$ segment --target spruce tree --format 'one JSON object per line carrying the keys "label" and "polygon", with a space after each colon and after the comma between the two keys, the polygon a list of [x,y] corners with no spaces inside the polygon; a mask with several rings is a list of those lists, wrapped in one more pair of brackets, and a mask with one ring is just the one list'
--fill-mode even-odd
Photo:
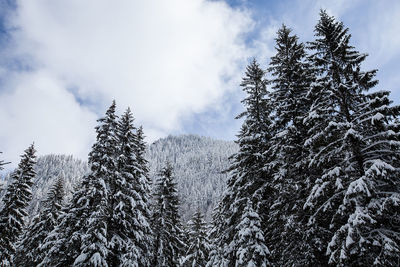
{"label": "spruce tree", "polygon": [[7,188],[6,193],[3,199],[3,206],[0,212],[0,262],[2,266],[12,266],[16,243],[24,227],[25,219],[27,215],[26,209],[32,197],[31,188],[35,174],[34,167],[36,158],[35,153],[36,151],[33,144],[32,144],[21,157],[21,160],[17,168],[11,176],[11,182]]}
{"label": "spruce tree", "polygon": [[173,169],[170,163],[168,163],[161,171],[155,183],[154,196],[154,204],[152,218],[152,228],[154,233],[153,256],[152,266],[177,266],[182,255],[185,245],[182,241],[183,237],[183,232],[179,212],[179,201],[177,193],[176,184],[173,177]]}
{"label": "spruce tree", "polygon": [[210,247],[209,259],[206,266],[209,267],[217,266],[218,267],[227,266],[227,261],[224,257],[224,247],[220,246],[225,239],[224,235],[226,231],[224,231],[225,227],[224,221],[225,223],[224,217],[222,213],[222,202],[219,202],[213,211],[211,227],[208,233],[208,238],[211,242]]}
{"label": "spruce tree", "polygon": [[89,214],[89,202],[86,196],[86,192],[88,191],[88,179],[83,177],[82,181],[75,186],[75,189],[72,197],[66,205],[62,207],[58,223],[45,239],[43,244],[40,250],[43,258],[42,262],[38,266],[43,267],[52,266],[57,267],[68,266],[72,266],[75,260],[80,254],[84,232],[82,231],[85,229]]}
{"label": "spruce tree", "polygon": [[267,266],[267,260],[266,260],[269,255],[269,251],[265,244],[264,233],[261,228],[261,219],[258,213],[254,211],[253,204],[251,200],[247,199],[247,203],[243,211],[242,216],[240,222],[236,227],[236,234],[234,238],[234,242],[237,248],[236,255],[237,260],[235,266],[258,266],[263,267]]}
{"label": "spruce tree", "polygon": [[34,218],[30,224],[25,230],[19,242],[18,241],[17,251],[14,260],[14,264],[17,266],[37,266],[43,259],[44,254],[42,253],[41,248],[45,239],[54,228],[58,221],[64,195],[64,178],[60,176],[56,181],[47,194],[47,198],[42,203],[43,208],[38,216]]}
{"label": "spruce tree", "polygon": [[[221,210],[223,223],[219,225],[224,229],[220,229],[221,237],[215,245],[223,248],[223,255],[220,262],[214,264],[221,265],[226,263],[230,266],[235,266],[238,260],[236,252],[239,246],[234,239],[237,235],[238,227],[241,223],[244,209],[247,204],[245,199],[250,199],[255,205],[255,213],[265,213],[269,205],[268,200],[263,201],[269,194],[270,187],[267,173],[264,168],[265,154],[270,136],[269,129],[271,125],[269,98],[266,88],[265,73],[254,59],[247,68],[245,76],[242,81],[241,85],[243,89],[247,94],[246,98],[241,101],[245,107],[245,111],[238,115],[237,119],[244,118],[244,121],[238,137],[239,152],[232,156],[233,163],[229,169],[230,175],[227,184],[227,189],[222,199]],[[255,257],[262,256],[258,261],[264,264],[268,262],[267,256],[268,250],[263,253],[258,253]]]}
{"label": "spruce tree", "polygon": [[116,105],[115,100],[106,112],[105,117],[98,120],[99,124],[96,128],[97,139],[89,155],[89,165],[92,173],[87,176],[89,186],[86,195],[89,206],[89,215],[86,224],[87,227],[84,232],[82,243],[81,253],[75,261],[73,265],[80,266],[84,266],[88,265],[95,266],[108,266],[107,260],[109,256],[110,252],[107,239],[108,235],[109,220],[112,216],[110,213],[110,193],[116,189],[113,188],[117,174],[117,165],[116,158],[118,146],[117,133],[117,116],[115,113]]}
{"label": "spruce tree", "polygon": [[112,186],[110,212],[112,214],[108,226],[108,238],[111,255],[108,261],[109,265],[114,266],[150,266],[150,256],[151,238],[149,200],[149,186],[145,171],[147,167],[144,159],[138,160],[138,156],[142,156],[140,149],[138,146],[138,141],[133,124],[133,118],[129,108],[120,119],[117,130],[118,144],[118,153],[117,162],[118,174]]}
{"label": "spruce tree", "polygon": [[145,157],[146,151],[146,144],[144,140],[145,136],[144,137],[143,127],[141,126],[136,130],[136,134],[134,136],[135,149],[136,159],[138,163],[142,177],[146,177],[149,183],[150,181],[148,177],[148,173],[149,171],[148,166],[148,162]]}
{"label": "spruce tree", "polygon": [[270,140],[270,149],[267,154],[273,155],[266,164],[273,172],[273,203],[268,214],[265,231],[274,264],[290,266],[294,264],[308,265],[308,261],[304,257],[309,249],[303,240],[304,234],[305,213],[303,211],[303,206],[307,196],[309,172],[307,164],[308,150],[304,148],[303,143],[308,134],[303,121],[310,107],[307,94],[315,76],[313,69],[307,60],[304,44],[298,42],[298,37],[292,34],[289,28],[284,25],[277,31],[276,44],[276,54],[272,57],[268,70],[272,76],[270,82],[272,89],[270,96],[274,114],[273,127],[275,135]]}
{"label": "spruce tree", "polygon": [[305,121],[309,124],[311,136],[305,143],[311,150],[310,167],[317,171],[313,176],[315,183],[305,205],[312,213],[310,220],[310,232],[313,236],[316,259],[319,263],[323,262],[343,266],[369,266],[373,265],[396,266],[400,259],[400,230],[398,225],[393,222],[398,220],[399,200],[399,182],[398,178],[399,156],[399,135],[397,119],[399,115],[399,106],[390,106],[387,92],[366,93],[378,83],[374,78],[377,70],[361,72],[361,64],[368,55],[358,53],[349,43],[351,37],[346,27],[322,10],[321,17],[315,28],[316,40],[309,45],[314,52],[311,60],[319,69],[318,81],[310,93],[313,99],[311,111]]}
{"label": "spruce tree", "polygon": [[198,210],[194,214],[192,218],[188,223],[189,230],[188,233],[188,248],[186,251],[184,259],[183,258],[181,266],[198,266],[205,267],[207,263],[209,257],[210,245],[207,234],[207,224],[204,220],[204,215]]}
{"label": "spruce tree", "polygon": [[96,140],[89,155],[89,165],[92,172],[83,178],[79,189],[74,194],[69,205],[64,209],[65,215],[63,215],[59,224],[49,235],[44,245],[46,256],[40,266],[108,266],[107,262],[110,252],[109,243],[107,239],[108,235],[108,227],[109,221],[112,216],[110,209],[110,192],[117,175],[117,162],[116,157],[118,149],[117,132],[117,116],[115,113],[116,106],[114,100],[112,104],[108,109],[104,117],[98,120],[99,124],[95,127],[97,135]]}

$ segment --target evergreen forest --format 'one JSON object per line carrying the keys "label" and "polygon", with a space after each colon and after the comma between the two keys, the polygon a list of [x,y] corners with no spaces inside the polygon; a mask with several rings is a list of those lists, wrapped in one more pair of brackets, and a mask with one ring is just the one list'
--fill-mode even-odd
{"label": "evergreen forest", "polygon": [[[322,9],[314,30],[314,40],[303,44],[288,26],[282,25],[276,34],[274,55],[268,60],[268,68],[263,68],[257,59],[251,59],[239,84],[245,95],[241,102],[244,108],[237,117],[242,123],[234,149],[224,144],[218,146],[233,152],[226,167],[208,152],[205,162],[214,169],[219,180],[204,185],[195,192],[183,191],[190,187],[191,180],[178,185],[182,159],[164,157],[157,172],[151,175],[148,155],[160,154],[164,147],[154,146],[150,150],[145,142],[145,129],[135,123],[134,116],[129,108],[122,114],[117,114],[114,100],[95,126],[96,138],[86,163],[68,161],[83,168],[71,177],[62,172],[58,173],[47,191],[38,180],[36,148],[33,143],[23,153],[17,168],[9,175],[1,190],[0,217],[0,266],[44,267],[85,266],[101,267],[126,266],[194,267],[279,266],[400,266],[400,106],[392,104],[389,91],[380,90],[375,78],[377,70],[364,70],[363,64],[367,56],[352,46],[349,28]],[[195,161],[189,164],[207,172],[214,171]],[[0,169],[7,165],[7,155],[1,153]],[[43,166],[53,163],[41,161]]]}

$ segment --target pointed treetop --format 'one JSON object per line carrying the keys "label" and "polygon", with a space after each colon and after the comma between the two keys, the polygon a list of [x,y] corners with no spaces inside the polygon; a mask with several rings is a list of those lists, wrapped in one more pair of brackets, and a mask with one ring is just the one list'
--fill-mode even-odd
{"label": "pointed treetop", "polygon": [[115,100],[113,100],[111,106],[107,109],[106,114],[107,115],[115,114],[116,108],[116,104]]}

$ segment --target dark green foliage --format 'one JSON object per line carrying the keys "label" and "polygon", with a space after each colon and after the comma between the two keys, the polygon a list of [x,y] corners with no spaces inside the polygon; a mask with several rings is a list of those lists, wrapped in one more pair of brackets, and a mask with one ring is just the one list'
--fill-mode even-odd
{"label": "dark green foliage", "polygon": [[0,212],[0,262],[2,266],[13,266],[12,259],[15,251],[16,242],[23,230],[25,221],[24,220],[27,215],[26,209],[32,197],[31,188],[33,179],[35,175],[34,166],[36,158],[35,153],[36,151],[33,144],[32,144],[21,157],[21,160],[17,168],[11,176],[11,182],[7,188],[6,193],[3,199],[3,206]]}

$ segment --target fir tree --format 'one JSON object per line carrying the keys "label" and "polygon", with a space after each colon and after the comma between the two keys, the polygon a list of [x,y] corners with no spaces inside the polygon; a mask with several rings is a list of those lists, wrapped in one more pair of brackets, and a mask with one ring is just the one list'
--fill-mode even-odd
{"label": "fir tree", "polygon": [[13,264],[12,260],[15,252],[16,243],[24,227],[24,220],[27,215],[26,209],[32,197],[31,188],[35,175],[34,166],[36,158],[34,145],[32,144],[21,157],[21,160],[17,168],[10,177],[12,181],[6,189],[6,193],[3,199],[3,206],[0,212],[0,262],[2,266],[12,266]]}
{"label": "fir tree", "polygon": [[[238,244],[234,240],[238,230],[237,226],[241,223],[243,211],[246,205],[246,199],[251,199],[257,208],[254,212],[259,212],[268,206],[267,201],[261,203],[268,192],[270,188],[264,166],[265,158],[264,154],[267,150],[267,141],[270,137],[269,128],[271,126],[270,113],[270,109],[266,87],[266,82],[264,78],[265,73],[254,59],[247,68],[245,77],[243,79],[241,85],[247,94],[246,98],[242,102],[245,107],[245,111],[236,118],[245,118],[238,137],[239,152],[232,156],[233,163],[229,170],[230,172],[230,177],[227,183],[227,190],[222,200],[221,213],[223,216],[223,223],[219,225],[224,228],[219,231],[222,235],[216,246],[223,247],[223,255],[222,262],[216,263],[218,266],[226,263],[230,266],[235,266],[238,260],[236,252]],[[259,262],[267,263],[267,258],[259,259]],[[267,251],[258,255],[268,255]]]}
{"label": "fir tree", "polygon": [[136,134],[134,136],[136,159],[138,163],[138,167],[140,168],[141,174],[143,177],[147,177],[148,181],[148,171],[149,173],[148,166],[148,162],[145,157],[146,151],[146,144],[144,141],[144,137],[143,127],[141,126],[136,130]]}
{"label": "fir tree", "polygon": [[117,175],[117,165],[116,158],[118,146],[117,135],[117,117],[115,113],[116,106],[114,100],[112,104],[108,109],[104,117],[98,120],[99,124],[95,129],[97,134],[96,141],[89,155],[89,165],[92,172],[83,178],[80,189],[75,192],[70,203],[65,209],[65,215],[62,216],[60,224],[50,233],[43,247],[47,255],[42,262],[40,266],[108,266],[107,262],[110,252],[109,243],[107,239],[108,235],[108,225],[109,221],[112,216],[110,213],[110,192]]}
{"label": "fir tree", "polygon": [[303,44],[298,42],[297,36],[292,34],[290,29],[284,25],[277,31],[276,44],[276,54],[272,57],[268,70],[272,76],[271,82],[272,90],[270,98],[274,113],[273,128],[276,134],[271,138],[269,154],[272,155],[266,165],[269,169],[273,170],[273,178],[274,200],[269,212],[265,231],[267,235],[268,245],[271,250],[273,260],[275,264],[290,266],[294,264],[308,265],[304,257],[308,249],[303,240],[305,215],[303,211],[303,206],[307,196],[309,171],[307,165],[308,151],[304,148],[303,143],[308,134],[303,121],[310,107],[307,94],[315,76],[312,68],[306,59],[306,52]]}
{"label": "fir tree", "polygon": [[42,262],[37,266],[43,267],[52,266],[57,267],[68,266],[72,266],[75,260],[79,256],[83,237],[84,234],[83,229],[85,229],[89,214],[89,202],[86,196],[86,192],[88,191],[88,179],[83,177],[82,182],[76,185],[74,193],[71,199],[66,206],[62,207],[58,224],[55,227],[47,236],[41,248],[41,253],[43,258]]}
{"label": "fir tree", "polygon": [[183,254],[183,250],[185,246],[182,241],[183,237],[183,232],[180,220],[179,209],[179,202],[176,187],[173,176],[173,170],[171,165],[168,163],[161,171],[155,183],[154,202],[152,222],[152,228],[154,232],[154,252],[152,266],[178,266],[180,258]]}
{"label": "fir tree", "polygon": [[209,259],[206,266],[209,267],[217,266],[218,267],[227,266],[227,261],[224,257],[224,247],[220,246],[225,238],[224,236],[225,232],[224,218],[222,212],[221,213],[222,207],[222,202],[219,202],[213,211],[212,218],[212,222],[210,230],[208,233],[208,238],[211,242],[210,247]]}
{"label": "fir tree", "polygon": [[263,267],[267,266],[267,260],[266,260],[269,255],[269,251],[265,244],[264,233],[261,228],[261,219],[258,213],[253,210],[253,204],[250,200],[246,200],[247,204],[242,214],[240,222],[236,228],[236,234],[234,238],[234,241],[237,248],[236,255],[237,260],[235,266],[258,266]]}
{"label": "fir tree", "polygon": [[[350,36],[347,29],[324,11],[321,11],[321,17],[315,29],[317,39],[309,45],[315,53],[312,57],[312,61],[319,69],[319,78],[311,93],[313,100],[311,112],[306,121],[310,127],[311,136],[305,143],[312,149],[310,166],[319,172],[314,176],[315,184],[304,207],[313,212],[310,222],[310,233],[314,235],[317,260],[341,266],[367,266],[376,265],[395,266],[399,263],[400,239],[399,226],[389,221],[398,220],[399,198],[399,182],[398,178],[399,156],[398,125],[396,121],[399,115],[399,106],[391,107],[388,92],[366,93],[378,83],[374,78],[377,70],[361,72],[361,63],[366,59],[366,54],[360,54],[349,44]],[[325,252],[329,259],[324,259]]]}
{"label": "fir tree", "polygon": [[41,248],[46,237],[54,228],[58,221],[64,195],[64,177],[59,177],[53,186],[49,191],[45,200],[42,204],[44,208],[37,217],[33,219],[29,226],[25,230],[20,241],[18,241],[17,252],[14,259],[14,264],[17,266],[37,266],[43,259],[44,254],[42,253]]}
{"label": "fir tree", "polygon": [[92,173],[87,176],[89,186],[86,195],[89,206],[89,213],[86,230],[83,236],[81,252],[74,262],[75,266],[84,266],[88,265],[95,266],[108,266],[107,260],[111,251],[108,245],[108,227],[109,219],[112,218],[109,207],[111,198],[110,193],[116,189],[112,188],[115,184],[117,165],[116,158],[118,145],[117,134],[117,116],[115,113],[116,106],[114,101],[106,112],[105,117],[98,120],[99,124],[96,128],[97,135],[97,139],[89,155],[89,165]]}
{"label": "fir tree", "polygon": [[148,181],[146,177],[146,160],[137,158],[142,156],[142,152],[138,145],[139,141],[141,142],[142,134],[138,139],[134,131],[133,120],[129,107],[118,123],[117,137],[118,136],[119,149],[117,160],[118,174],[112,187],[110,211],[112,217],[109,223],[109,245],[112,255],[107,262],[112,266],[150,266],[150,260],[149,247],[151,247],[151,238],[149,200],[149,188]]}
{"label": "fir tree", "polygon": [[204,220],[203,214],[198,210],[194,214],[192,220],[188,222],[189,231],[188,232],[188,247],[181,265],[186,266],[198,266],[205,267],[207,263],[209,255],[210,247],[210,243],[208,239],[207,232],[207,224]]}

